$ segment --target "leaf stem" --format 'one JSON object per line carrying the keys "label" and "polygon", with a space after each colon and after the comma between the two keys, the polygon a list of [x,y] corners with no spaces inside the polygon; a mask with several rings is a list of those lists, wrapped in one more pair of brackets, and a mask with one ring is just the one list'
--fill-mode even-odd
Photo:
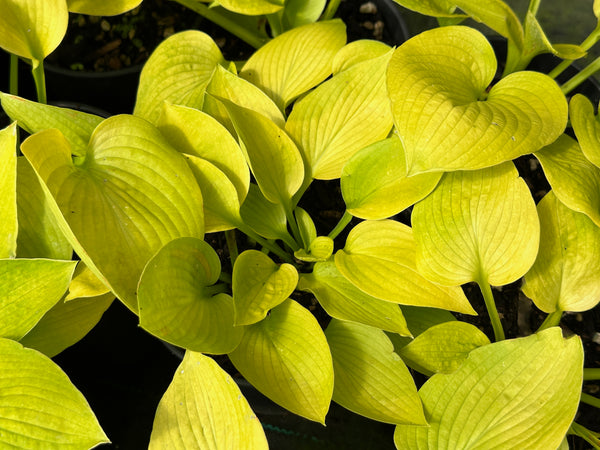
{"label": "leaf stem", "polygon": [[220,277],[219,275],[219,280],[230,285],[232,284],[232,277],[231,275],[227,273],[221,272]]}
{"label": "leaf stem", "polygon": [[563,311],[559,309],[549,314],[544,321],[540,326],[538,329],[538,332],[555,326],[558,326],[562,317]]}
{"label": "leaf stem", "polygon": [[10,58],[9,81],[9,93],[13,95],[18,95],[18,66],[19,60],[18,56],[14,55],[15,54],[10,54]]}
{"label": "leaf stem", "polygon": [[586,381],[591,380],[600,380],[600,368],[585,368],[584,371],[583,379]]}
{"label": "leaf stem", "polygon": [[237,243],[235,235],[235,230],[225,230],[225,235],[227,246],[229,253],[232,266],[233,266],[239,254]]}
{"label": "leaf stem", "polygon": [[542,0],[530,0],[528,11],[534,16],[536,16],[539,8],[540,2]]}
{"label": "leaf stem", "polygon": [[596,433],[577,423],[573,422],[570,427],[569,434],[575,435],[583,439],[590,444],[596,448],[600,448],[600,433]]}
{"label": "leaf stem", "polygon": [[487,311],[493,328],[496,341],[500,341],[505,339],[505,335],[497,309],[495,303],[491,287],[487,282],[481,282],[477,281],[483,296]]}
{"label": "leaf stem", "polygon": [[43,61],[32,61],[32,72],[34,80],[36,87],[36,91],[38,102],[45,104],[47,103],[46,93],[45,78],[45,74],[43,65]]}
{"label": "leaf stem", "polygon": [[592,406],[596,408],[600,408],[600,399],[591,395],[586,393],[582,393],[581,396],[581,402],[585,403]]}
{"label": "leaf stem", "polygon": [[296,220],[291,208],[291,204],[286,204],[284,208],[286,217],[291,229],[293,238],[297,244],[297,248],[293,248],[294,251],[302,247],[302,237]]}
{"label": "leaf stem", "polygon": [[562,93],[566,95],[585,81],[600,69],[600,56],[591,63],[575,75],[561,86]]}
{"label": "leaf stem", "polygon": [[329,234],[328,237],[332,239],[335,239],[346,227],[349,224],[353,217],[350,213],[346,210],[343,215],[339,221]]}
{"label": "leaf stem", "polygon": [[211,286],[208,286],[203,289],[203,294],[207,296],[207,297],[211,297],[217,294],[223,293],[228,291],[229,287],[227,284],[221,283],[220,284],[216,284]]}
{"label": "leaf stem", "polygon": [[337,11],[338,8],[340,3],[340,0],[330,0],[327,6],[325,11],[322,16],[321,20],[328,20],[332,19]]}
{"label": "leaf stem", "polygon": [[252,239],[253,239],[263,247],[278,256],[286,262],[293,264],[293,260],[289,254],[282,249],[275,243],[267,240],[259,235],[248,227],[244,226],[240,226],[238,229]]}
{"label": "leaf stem", "polygon": [[[600,23],[599,21],[596,27],[580,45],[581,48],[585,51],[587,51],[600,40]],[[573,60],[564,60],[554,68],[549,74],[550,77],[554,79],[570,66]]]}

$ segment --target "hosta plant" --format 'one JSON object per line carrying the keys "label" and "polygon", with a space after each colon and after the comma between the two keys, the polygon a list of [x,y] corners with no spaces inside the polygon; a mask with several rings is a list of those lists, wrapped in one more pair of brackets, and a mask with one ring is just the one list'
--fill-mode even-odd
{"label": "hosta plant", "polygon": [[[5,215],[6,263],[19,263],[21,245],[46,261],[55,259],[65,271],[63,283],[50,294],[50,278],[24,268],[33,280],[43,279],[41,299],[24,298],[11,315],[28,308],[36,312],[22,332],[7,331],[5,339],[16,349],[25,344],[52,356],[75,340],[86,319],[103,310],[105,298],[116,297],[138,316],[141,327],[156,337],[187,351],[157,409],[149,448],[267,448],[264,431],[232,378],[214,360],[226,354],[241,375],[268,398],[301,417],[324,424],[332,401],[357,414],[395,426],[394,441],[397,448],[564,448],[568,432],[598,445],[598,437],[574,421],[580,399],[597,404],[597,399],[581,392],[583,379],[598,378],[597,370],[584,369],[581,338],[564,335],[558,325],[564,311],[585,311],[598,304],[600,140],[593,104],[580,94],[567,99],[573,81],[561,86],[549,75],[524,69],[531,42],[546,41],[535,20],[535,1],[523,26],[503,2],[491,2],[494,14],[484,15],[474,2],[428,2],[435,14],[443,8],[447,25],[419,34],[396,49],[369,40],[346,44],[345,26],[338,20],[315,22],[283,33],[262,47],[237,71],[207,34],[188,30],[164,40],[143,68],[134,113],[106,118],[35,103],[0,93],[4,111],[31,135],[19,147],[24,156],[14,157],[14,141],[6,143],[7,178]],[[524,278],[523,291],[548,318],[536,332],[524,337],[506,336],[491,286],[502,287]],[[538,159],[552,188],[537,205],[512,161],[530,153]],[[509,38],[509,62],[501,72],[492,46],[479,30],[456,24],[455,6]],[[476,313],[462,286],[474,282],[481,290],[493,331],[489,337],[466,319]],[[0,396],[0,415],[27,416]],[[561,48],[569,58],[585,53],[586,44]],[[324,208],[338,210],[337,223],[322,222]],[[72,248],[80,259],[75,277],[69,282],[74,263],[67,261]],[[323,208],[320,197],[335,198],[339,199]],[[59,242],[66,254],[48,253]],[[569,118],[576,138],[565,134]],[[411,212],[410,221],[396,220],[405,211]],[[20,435],[34,433],[27,422]]]}

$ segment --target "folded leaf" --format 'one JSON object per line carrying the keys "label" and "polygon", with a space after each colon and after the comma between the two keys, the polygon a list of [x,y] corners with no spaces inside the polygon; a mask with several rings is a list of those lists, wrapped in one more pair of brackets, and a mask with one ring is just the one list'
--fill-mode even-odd
{"label": "folded leaf", "polygon": [[333,400],[347,409],[369,418],[386,423],[407,423],[417,425],[427,425],[421,402],[413,378],[404,363],[394,351],[392,344],[383,331],[362,324],[340,321],[333,319],[329,324],[325,332],[332,354],[335,378]]}
{"label": "folded leaf", "polygon": [[121,14],[133,9],[139,5],[142,0],[106,0],[102,2],[99,2],[95,0],[67,0],[68,8],[70,12],[96,16],[109,16]]}
{"label": "folded leaf", "polygon": [[429,428],[398,425],[393,438],[397,448],[558,448],[575,416],[581,391],[583,359],[583,349],[579,336],[564,340],[560,328],[554,327],[525,338],[501,341],[473,350],[460,368],[451,374],[436,374],[427,381],[419,391],[427,416]]}
{"label": "folded leaf", "polygon": [[294,301],[289,299],[276,307],[262,322],[247,327],[240,345],[229,356],[236,368],[248,381],[267,397],[294,413],[311,420],[324,423],[333,391],[333,368],[330,351],[325,337],[321,328],[313,315]]}
{"label": "folded leaf", "polygon": [[73,299],[97,297],[109,293],[110,289],[102,283],[84,263],[80,262],[77,266],[69,287],[68,295],[65,298],[65,302]]}
{"label": "folded leaf", "polygon": [[15,122],[0,131],[0,258],[16,258],[18,226],[17,213],[17,179],[16,132],[17,128]]}
{"label": "folded leaf", "polygon": [[249,187],[248,195],[241,207],[240,212],[242,218],[245,224],[260,235],[269,239],[281,239],[287,242],[291,239],[287,230],[287,221],[285,212],[283,205],[273,203],[267,200],[257,185],[252,182]]}
{"label": "folded leaf", "polygon": [[569,111],[571,123],[582,151],[588,160],[592,162],[595,166],[600,167],[600,123],[597,116],[594,115],[594,108],[591,102],[584,96],[580,94],[576,94],[571,99],[569,106]]}

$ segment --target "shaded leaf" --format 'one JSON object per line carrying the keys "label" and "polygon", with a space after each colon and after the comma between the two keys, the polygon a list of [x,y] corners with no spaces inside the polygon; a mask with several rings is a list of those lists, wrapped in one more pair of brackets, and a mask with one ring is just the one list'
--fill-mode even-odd
{"label": "shaded leaf", "polygon": [[15,258],[16,256],[18,230],[17,209],[17,164],[16,147],[17,127],[15,121],[12,124],[0,131],[0,258]]}
{"label": "shaded leaf", "polygon": [[577,94],[572,97],[569,105],[569,109],[571,124],[576,135],[581,149],[588,160],[592,162],[595,166],[600,167],[600,122],[594,114],[594,108],[591,102],[584,95]]}
{"label": "shaded leaf", "polygon": [[234,12],[245,15],[255,15],[272,14],[282,9],[284,4],[284,0],[218,0],[218,3],[223,7]]}
{"label": "shaded leaf", "polygon": [[273,203],[267,200],[257,185],[251,182],[247,196],[239,211],[245,224],[260,235],[269,239],[281,239],[290,243],[291,238],[287,230],[287,221],[283,205]]}

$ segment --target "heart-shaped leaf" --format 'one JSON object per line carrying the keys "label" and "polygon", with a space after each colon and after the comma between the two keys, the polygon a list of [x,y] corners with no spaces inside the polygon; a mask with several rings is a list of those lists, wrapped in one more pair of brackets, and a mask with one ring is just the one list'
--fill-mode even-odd
{"label": "heart-shaped leaf", "polygon": [[571,124],[584,154],[595,166],[600,167],[600,122],[597,116],[594,115],[594,108],[591,102],[584,96],[580,94],[576,94],[571,99],[569,106],[569,111]]}
{"label": "heart-shaped leaf", "polygon": [[17,211],[17,178],[16,131],[17,129],[16,122],[14,122],[6,128],[0,131],[0,259],[5,258],[16,258],[18,228]]}
{"label": "heart-shaped leaf", "polygon": [[325,332],[332,354],[335,378],[333,400],[349,410],[378,421],[395,424],[406,423],[417,425],[427,425],[422,405],[413,379],[405,364],[394,351],[393,345],[383,331],[366,325],[332,319]]}
{"label": "heart-shaped leaf", "polygon": [[406,176],[407,171],[404,151],[401,141],[396,135],[392,137],[375,143],[364,148],[355,154],[346,164],[343,169],[341,179],[341,189],[348,213],[364,219],[377,220],[390,217],[402,211],[422,199],[434,189],[442,175],[441,173],[431,173],[415,175],[411,177]]}
{"label": "heart-shaped leaf", "polygon": [[213,249],[204,241],[194,238],[178,238],[165,245],[148,263],[141,277],[138,290],[140,326],[156,336],[177,346],[204,353],[221,354],[230,352],[237,346],[244,331],[243,327],[234,327],[234,310],[233,299],[223,292],[222,286],[216,285],[221,269],[219,258]]}
{"label": "heart-shaped leaf", "polygon": [[180,236],[203,237],[202,197],[196,181],[183,156],[170,147],[157,129],[144,120],[133,116],[120,115],[107,119],[96,129],[88,146],[86,155],[72,161],[70,145],[58,130],[50,129],[31,136],[22,144],[22,150],[58,204],[76,240],[71,243],[87,266],[95,272],[131,310],[137,311],[136,288],[141,273],[148,260],[166,243]]}
{"label": "heart-shaped leaf", "polygon": [[310,169],[310,177],[317,179],[334,179],[340,177],[344,163],[361,148],[387,137],[393,124],[388,95],[385,84],[385,75],[388,62],[391,57],[391,51],[381,56],[355,65],[323,83],[301,100],[295,104],[286,124],[286,129],[299,146]]}
{"label": "heart-shaped leaf", "polygon": [[329,315],[337,319],[356,322],[407,336],[411,334],[406,325],[401,309],[395,304],[374,298],[361,291],[340,274],[333,261],[315,263],[312,273],[301,275],[298,285],[298,289],[313,293],[321,305]]}
{"label": "heart-shaped leaf", "polygon": [[577,141],[566,135],[562,135],[558,140],[535,154],[541,164],[545,174],[557,198],[565,205],[572,210],[583,213],[589,217],[600,228],[600,168],[592,164],[584,155]]}
{"label": "heart-shaped leaf", "polygon": [[193,107],[201,109],[205,90],[217,65],[226,63],[219,48],[209,35],[196,30],[189,30],[172,35],[163,41],[152,54],[144,66],[140,78],[134,114],[155,123],[159,116],[164,101],[175,104]]}
{"label": "heart-shaped leaf", "polygon": [[331,61],[335,54],[346,43],[345,26],[341,20],[324,21],[295,28],[277,37],[256,51],[246,63],[239,75],[260,88],[271,97],[282,111],[293,100],[326,79],[332,73]]}
{"label": "heart-shaped leaf", "polygon": [[266,317],[268,311],[285,301],[295,289],[298,282],[298,273],[295,267],[287,263],[279,265],[275,264],[266,254],[256,250],[247,250],[239,255],[235,262],[232,277],[232,288],[235,311],[235,325],[248,325],[258,322]]}
{"label": "heart-shaped leaf", "polygon": [[431,195],[415,205],[412,216],[412,221],[417,249],[416,261],[419,272],[431,280],[444,285],[458,285],[473,281],[500,286],[511,283],[525,274],[533,264],[537,255],[539,240],[539,222],[533,199],[525,182],[519,176],[513,162],[509,162],[490,168],[471,171],[446,172]]}
{"label": "heart-shaped leaf", "polygon": [[508,75],[487,91],[496,71],[496,59],[491,46],[481,33],[469,27],[451,26],[426,31],[409,40],[395,51],[388,69],[388,84],[395,124],[404,145],[409,176],[422,172],[485,168],[536,151],[557,139],[566,127],[568,110],[565,97],[554,80],[538,72],[518,72]]}
{"label": "heart-shaped leaf", "polygon": [[335,264],[340,273],[360,290],[374,297],[394,303],[418,306],[436,307],[469,314],[475,314],[461,288],[440,286],[425,279],[416,269],[415,254],[415,243],[411,228],[399,222],[388,220],[380,221],[364,221],[352,229],[348,237],[344,249],[335,253]]}
{"label": "heart-shaped leaf", "polygon": [[219,449],[268,449],[267,441],[260,423],[236,384],[230,376],[220,368],[214,360],[201,354],[188,351],[176,371],[172,381],[159,404],[154,421],[150,442],[149,449],[154,450],[186,448]]}
{"label": "heart-shaped leaf", "polygon": [[121,14],[133,9],[139,5],[142,0],[106,0],[98,3],[96,0],[67,0],[68,8],[70,12],[96,16],[112,16]]}
{"label": "heart-shaped leaf", "polygon": [[85,398],[75,387],[64,372],[48,358],[36,351],[22,347],[19,343],[6,339],[0,339],[0,390],[3,394],[0,398],[0,416],[2,420],[0,424],[0,441],[5,448],[41,448],[52,450],[92,448],[102,443],[110,442],[104,433]]}
{"label": "heart-shaped leaf", "polygon": [[554,327],[528,337],[498,342],[473,350],[463,364],[453,374],[436,374],[425,383],[419,392],[426,411],[429,427],[398,425],[393,438],[397,448],[558,448],[574,418],[578,406],[582,383],[583,349],[579,336],[564,340],[560,328]]}
{"label": "heart-shaped leaf", "polygon": [[600,300],[600,281],[597,276],[600,271],[600,229],[585,215],[571,210],[558,201],[552,190],[538,203],[538,212],[541,224],[540,247],[538,256],[534,265],[526,275],[523,291],[543,312],[550,313],[557,311],[583,311],[593,308]]}
{"label": "heart-shaped leaf", "polygon": [[324,423],[333,391],[333,365],[328,344],[321,328],[313,315],[293,300],[288,299],[272,310],[268,317],[258,323],[247,327],[241,343],[229,356],[236,368],[248,381],[267,397],[294,413],[311,420]]}

